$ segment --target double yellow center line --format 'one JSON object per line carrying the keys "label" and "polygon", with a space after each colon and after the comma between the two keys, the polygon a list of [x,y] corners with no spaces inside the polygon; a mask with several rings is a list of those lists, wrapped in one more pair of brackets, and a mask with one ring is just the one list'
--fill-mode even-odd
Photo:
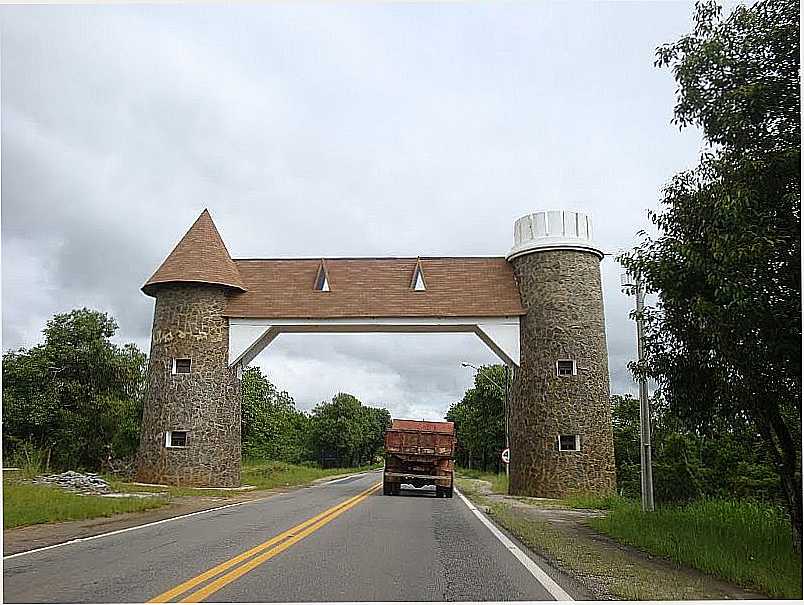
{"label": "double yellow center line", "polygon": [[219,590],[316,531],[337,517],[364,500],[379,488],[381,484],[376,484],[368,489],[336,505],[255,547],[220,564],[202,573],[151,599],[147,603],[166,603],[211,580],[201,588],[181,598],[178,602],[189,603],[200,602]]}

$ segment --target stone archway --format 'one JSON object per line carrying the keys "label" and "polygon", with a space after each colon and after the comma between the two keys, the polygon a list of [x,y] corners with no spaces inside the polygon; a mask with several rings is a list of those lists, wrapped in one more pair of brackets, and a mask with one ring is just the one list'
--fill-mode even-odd
{"label": "stone archway", "polygon": [[[561,211],[535,213],[516,221],[514,246],[507,257],[232,259],[206,209],[142,289],[156,300],[141,441],[136,467],[140,481],[213,486],[236,486],[240,480],[240,411],[239,370],[282,333],[429,332],[464,332],[477,334],[507,365],[518,368],[514,382],[511,413],[511,484],[513,492],[557,496],[574,490],[611,490],[614,480],[606,348],[599,266],[602,255],[591,239],[591,222],[584,213]],[[577,449],[561,447],[572,436]]]}

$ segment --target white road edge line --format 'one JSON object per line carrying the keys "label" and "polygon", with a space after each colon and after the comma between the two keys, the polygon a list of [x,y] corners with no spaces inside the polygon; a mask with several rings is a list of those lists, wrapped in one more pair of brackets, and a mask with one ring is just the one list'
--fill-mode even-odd
{"label": "white road edge line", "polygon": [[[89,541],[154,526],[173,521],[238,506],[259,502],[272,497],[274,495],[261,498],[234,503],[167,518],[153,522],[95,535],[70,540],[47,546],[29,550],[9,555],[3,556],[3,560],[7,560],[72,544]],[[354,476],[353,474],[335,481],[340,481]],[[332,482],[327,482],[319,485],[326,485]]]}
{"label": "white road edge line", "polygon": [[565,591],[534,561],[529,557],[506,536],[481,512],[459,491],[456,489],[454,490],[471,511],[492,533],[522,564],[549,593],[558,601],[574,601],[574,599]]}
{"label": "white road edge line", "polygon": [[321,485],[328,485],[340,482],[349,479],[365,475],[370,471],[358,473],[351,475],[347,475],[347,476],[328,481],[322,483]]}
{"label": "white road edge line", "polygon": [[224,509],[261,501],[268,498],[261,498],[259,499],[251,500],[229,504],[172,517],[167,518],[153,522],[121,529],[100,534],[78,538],[51,545],[4,556],[2,560],[5,560],[52,549],[68,545],[120,534],[185,518],[217,511]]}

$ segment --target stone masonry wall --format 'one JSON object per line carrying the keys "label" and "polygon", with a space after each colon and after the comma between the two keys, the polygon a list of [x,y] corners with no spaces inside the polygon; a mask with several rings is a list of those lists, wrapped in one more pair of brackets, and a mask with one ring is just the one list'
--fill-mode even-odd
{"label": "stone masonry wall", "polygon": [[[546,497],[559,497],[578,492],[609,493],[615,488],[615,474],[609,391],[608,365],[599,261],[593,253],[567,250],[535,252],[512,260],[526,314],[521,320],[521,364],[514,381],[511,405],[511,439],[510,490],[512,494]],[[558,451],[558,435],[580,435],[580,451]],[[556,362],[559,358],[576,360],[577,376],[557,377]]]}
{"label": "stone masonry wall", "polygon": [[[163,285],[157,290],[140,446],[137,458],[137,479],[143,482],[193,486],[233,487],[240,485],[241,443],[241,418],[240,385],[234,371],[228,368],[228,321],[222,314],[227,303],[224,287],[200,285]],[[187,430],[187,446],[183,448],[166,448],[165,431]],[[173,374],[173,358],[191,358],[190,374]]]}

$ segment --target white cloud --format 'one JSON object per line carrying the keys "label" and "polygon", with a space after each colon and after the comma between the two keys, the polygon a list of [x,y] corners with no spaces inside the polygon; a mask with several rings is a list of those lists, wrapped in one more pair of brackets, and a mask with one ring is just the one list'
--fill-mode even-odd
{"label": "white cloud", "polygon": [[473,334],[406,334],[332,335],[286,334],[281,336],[254,360],[280,389],[289,390],[301,408],[310,409],[340,391],[349,392],[368,405],[388,407],[396,417],[439,419],[473,382],[473,373],[460,365],[462,360],[478,365],[498,362],[496,356]]}
{"label": "white cloud", "polygon": [[[633,245],[637,230],[647,227],[645,210],[655,206],[661,185],[675,172],[695,162],[700,138],[670,125],[675,85],[669,72],[652,67],[654,48],[690,29],[690,6],[666,3],[312,4],[255,6],[2,6],[2,161],[3,348],[34,345],[48,317],[81,305],[103,308],[119,319],[120,338],[148,346],[153,302],[138,289],[204,207],[208,206],[233,256],[417,255],[504,254],[510,247],[514,219],[545,207],[584,207],[592,213],[599,241],[608,252]],[[452,335],[440,337],[326,337],[309,347],[282,340],[260,360],[280,384],[307,406],[343,389],[415,417],[438,417],[472,380],[456,363],[470,353],[480,360],[487,350]],[[619,293],[619,271],[609,256],[602,265],[613,392],[634,389],[624,365],[633,354],[633,326],[626,316],[631,301]]]}

